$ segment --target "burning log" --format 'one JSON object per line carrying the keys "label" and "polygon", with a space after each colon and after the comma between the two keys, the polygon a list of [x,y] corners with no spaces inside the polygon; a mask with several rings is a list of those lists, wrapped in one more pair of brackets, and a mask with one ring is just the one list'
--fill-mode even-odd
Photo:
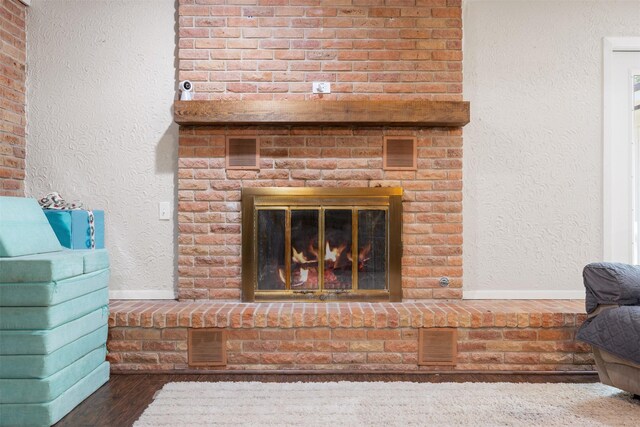
{"label": "burning log", "polygon": [[[340,289],[351,288],[351,271],[353,267],[353,258],[351,252],[347,250],[347,242],[334,247],[326,240],[324,258],[324,287],[328,289]],[[291,288],[306,289],[317,289],[319,285],[318,278],[319,262],[317,249],[310,244],[306,253],[312,255],[308,258],[304,250],[299,251],[292,245],[291,268]],[[369,243],[359,250],[357,267],[359,271],[364,271],[367,263],[370,259],[371,243]],[[282,283],[286,283],[286,272],[282,269],[278,269],[279,277]]]}

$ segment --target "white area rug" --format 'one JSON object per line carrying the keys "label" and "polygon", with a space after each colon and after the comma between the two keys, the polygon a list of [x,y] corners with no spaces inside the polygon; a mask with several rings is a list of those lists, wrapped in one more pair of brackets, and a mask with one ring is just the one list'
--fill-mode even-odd
{"label": "white area rug", "polygon": [[631,395],[601,384],[448,383],[370,382],[292,383],[225,382],[181,382],[166,384],[134,426],[206,426],[210,425],[293,426],[426,426],[430,425],[453,426],[640,426],[640,402],[631,399]]}

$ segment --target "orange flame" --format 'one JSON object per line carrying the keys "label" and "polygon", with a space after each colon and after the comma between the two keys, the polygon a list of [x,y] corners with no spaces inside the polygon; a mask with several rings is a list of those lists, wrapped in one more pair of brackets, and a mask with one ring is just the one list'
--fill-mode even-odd
{"label": "orange flame", "polygon": [[318,251],[314,248],[313,243],[309,243],[308,250],[308,252],[312,254],[317,260],[319,253],[318,255]]}
{"label": "orange flame", "polygon": [[369,259],[368,256],[370,254],[371,250],[371,242],[368,243],[363,247],[361,249],[358,256],[360,263]]}
{"label": "orange flame", "polygon": [[325,261],[331,261],[335,263],[342,253],[346,248],[346,244],[343,244],[339,246],[332,249],[330,246],[329,242],[327,240],[325,250]]}
{"label": "orange flame", "polygon": [[[299,271],[298,276],[295,281],[291,283],[291,287],[299,287],[304,285],[309,279],[309,268],[300,267]],[[313,259],[309,259],[304,255],[304,251],[298,252],[292,245],[292,261],[295,263],[301,264],[303,265],[314,261]],[[309,249],[312,249],[311,245]]]}
{"label": "orange flame", "polygon": [[358,256],[358,271],[364,271],[365,267],[365,263],[370,259],[369,255],[372,247],[371,242],[370,242],[360,249]]}
{"label": "orange flame", "polygon": [[298,252],[292,245],[292,253],[293,253],[292,257],[292,261],[298,263],[303,264],[309,261],[304,255],[303,251]]}

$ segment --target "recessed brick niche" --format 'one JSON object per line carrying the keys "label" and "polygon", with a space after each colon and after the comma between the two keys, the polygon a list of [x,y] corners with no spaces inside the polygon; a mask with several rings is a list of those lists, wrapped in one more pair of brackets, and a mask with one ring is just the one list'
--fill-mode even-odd
{"label": "recessed brick niche", "polygon": [[[403,191],[403,219],[402,288],[403,300],[460,299],[462,294],[462,129],[437,127],[282,125],[265,124],[258,126],[181,126],[179,146],[179,300],[241,300],[241,189],[248,187],[401,187]],[[461,9],[459,0],[362,1],[329,2],[316,0],[230,1],[181,0],[179,10],[179,78],[193,80],[196,100],[307,100],[314,103],[329,100],[403,100],[462,101]],[[258,138],[260,150],[260,170],[226,169],[225,147],[228,136]],[[383,166],[383,143],[385,139],[416,139],[417,170],[386,170]],[[331,82],[331,94],[312,95],[312,81]],[[440,277],[449,277],[449,286],[443,289],[439,283]]]}

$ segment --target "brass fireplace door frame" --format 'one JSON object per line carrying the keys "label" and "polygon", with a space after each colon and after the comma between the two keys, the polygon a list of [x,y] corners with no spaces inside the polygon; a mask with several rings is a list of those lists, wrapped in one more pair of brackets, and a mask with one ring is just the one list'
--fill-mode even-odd
{"label": "brass fireplace door frame", "polygon": [[[402,298],[401,276],[402,238],[402,188],[395,187],[387,188],[295,188],[266,187],[262,188],[242,188],[242,302],[267,301],[304,301],[311,302],[334,301],[381,301],[400,302]],[[271,207],[276,208],[298,208],[307,206],[312,207],[326,206],[332,208],[350,208],[383,207],[388,213],[387,246],[388,255],[387,274],[387,290],[307,290],[303,291],[285,290],[257,290],[257,211],[262,208]]]}

